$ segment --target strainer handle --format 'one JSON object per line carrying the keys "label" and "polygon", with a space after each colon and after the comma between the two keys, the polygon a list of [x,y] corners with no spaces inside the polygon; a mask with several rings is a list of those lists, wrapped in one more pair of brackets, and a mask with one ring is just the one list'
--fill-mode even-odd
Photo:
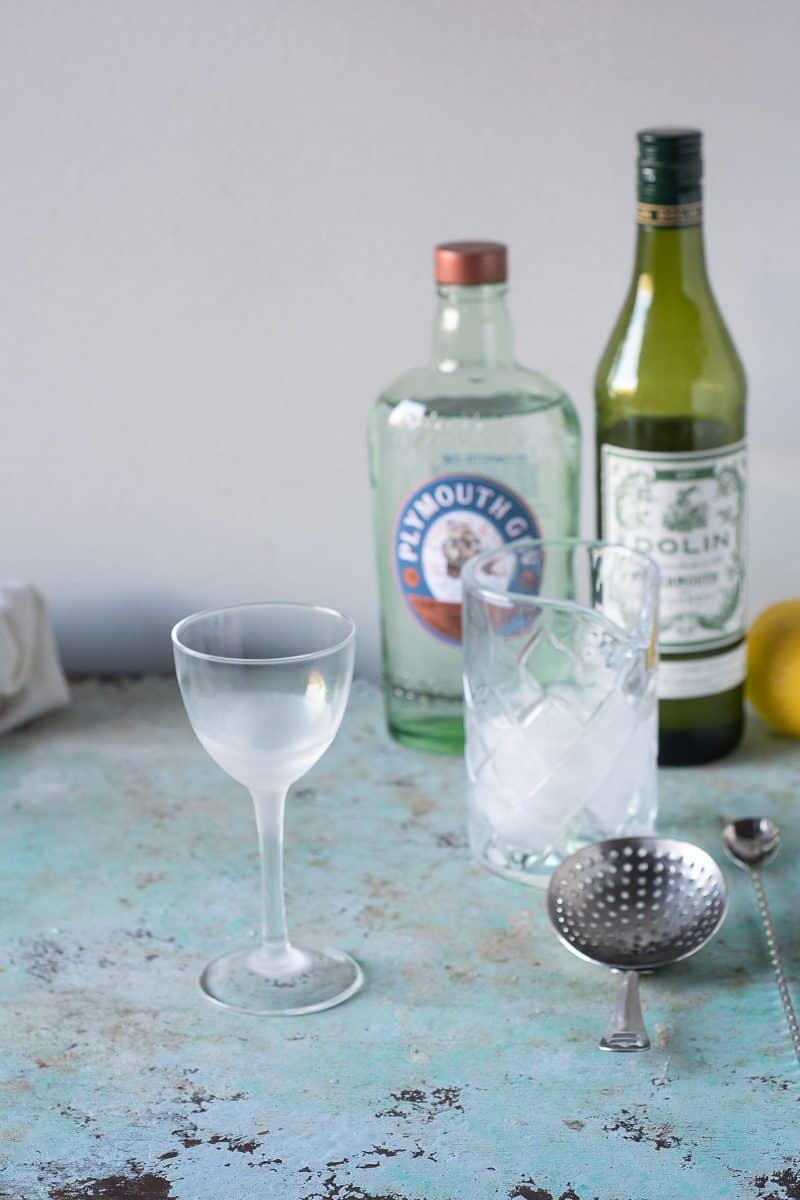
{"label": "strainer handle", "polygon": [[640,1051],[649,1049],[651,1044],[644,1025],[639,992],[638,972],[625,970],[618,989],[613,1013],[607,1030],[599,1044],[600,1048],[607,1051],[624,1052]]}

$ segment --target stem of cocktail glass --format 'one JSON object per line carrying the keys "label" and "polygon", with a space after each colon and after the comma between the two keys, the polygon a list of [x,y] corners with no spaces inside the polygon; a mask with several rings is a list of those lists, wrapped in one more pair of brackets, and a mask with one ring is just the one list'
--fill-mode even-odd
{"label": "stem of cocktail glass", "polygon": [[259,841],[261,873],[262,925],[262,946],[267,955],[279,958],[289,950],[289,943],[285,915],[283,869],[284,816],[287,788],[277,788],[270,790],[252,791]]}

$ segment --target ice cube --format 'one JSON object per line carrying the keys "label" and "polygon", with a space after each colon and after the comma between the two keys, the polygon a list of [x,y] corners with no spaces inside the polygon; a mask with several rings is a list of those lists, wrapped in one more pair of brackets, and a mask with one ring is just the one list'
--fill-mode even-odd
{"label": "ice cube", "polygon": [[488,723],[481,731],[482,744],[487,753],[478,771],[470,770],[472,803],[500,837],[533,852],[557,840],[563,815],[561,804],[541,804],[536,795],[543,779],[553,773],[553,767],[541,756],[537,743],[517,723],[499,719]]}
{"label": "ice cube", "polygon": [[543,700],[544,691],[539,681],[521,668],[508,683],[495,689],[496,696],[502,712],[514,723],[522,724]]}
{"label": "ice cube", "polygon": [[594,786],[586,801],[608,837],[619,833],[650,828],[655,815],[656,791],[656,764],[657,710],[655,702],[633,705],[619,693],[592,733],[592,738],[602,740],[613,752],[606,756],[602,769],[598,760]]}

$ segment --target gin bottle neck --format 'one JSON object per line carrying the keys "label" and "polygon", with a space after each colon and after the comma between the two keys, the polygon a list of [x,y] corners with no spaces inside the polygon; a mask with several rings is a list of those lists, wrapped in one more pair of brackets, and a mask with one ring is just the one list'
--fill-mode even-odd
{"label": "gin bottle neck", "polygon": [[437,291],[439,299],[434,322],[433,337],[432,364],[443,373],[451,373],[459,369],[475,369],[510,366],[513,362],[513,336],[510,316],[506,303],[507,284],[469,286],[439,285]]}

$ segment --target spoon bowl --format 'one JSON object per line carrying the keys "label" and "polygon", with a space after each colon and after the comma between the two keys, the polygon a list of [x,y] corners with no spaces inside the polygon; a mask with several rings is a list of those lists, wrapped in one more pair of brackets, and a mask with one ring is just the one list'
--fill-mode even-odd
{"label": "spoon bowl", "polygon": [[778,850],[780,843],[780,830],[774,822],[765,817],[745,817],[727,824],[723,832],[724,846],[729,856],[736,864],[744,869],[755,869],[771,860]]}

